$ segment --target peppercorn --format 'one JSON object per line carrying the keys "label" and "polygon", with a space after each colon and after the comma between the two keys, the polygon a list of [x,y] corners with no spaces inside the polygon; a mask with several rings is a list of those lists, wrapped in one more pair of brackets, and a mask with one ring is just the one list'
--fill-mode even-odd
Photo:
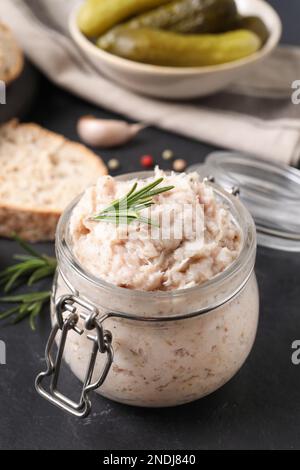
{"label": "peppercorn", "polygon": [[118,169],[120,167],[120,163],[118,159],[114,158],[108,161],[108,168],[113,171]]}
{"label": "peppercorn", "polygon": [[141,166],[146,167],[144,168],[149,168],[153,167],[154,163],[154,160],[152,156],[150,155],[145,155],[141,157],[140,162]]}
{"label": "peppercorn", "polygon": [[172,150],[168,149],[164,150],[162,154],[162,158],[165,160],[171,160],[174,156],[174,152]]}
{"label": "peppercorn", "polygon": [[187,162],[183,159],[176,159],[173,163],[173,169],[174,171],[179,172],[184,171],[187,165]]}

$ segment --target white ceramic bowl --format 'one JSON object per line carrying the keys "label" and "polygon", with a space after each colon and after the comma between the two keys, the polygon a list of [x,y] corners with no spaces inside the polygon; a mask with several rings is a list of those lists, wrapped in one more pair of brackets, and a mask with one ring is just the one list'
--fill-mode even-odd
{"label": "white ceramic bowl", "polygon": [[72,37],[82,51],[100,72],[125,87],[138,93],[155,97],[169,99],[189,99],[209,95],[221,90],[254,70],[257,65],[271,53],[278,43],[281,36],[282,28],[280,18],[273,8],[263,0],[236,0],[239,12],[243,15],[252,15],[259,16],[264,22],[268,28],[270,33],[268,40],[261,50],[244,59],[221,65],[213,66],[186,68],[157,66],[139,63],[124,59],[101,50],[82,34],[77,25],[77,19],[78,7],[71,13],[69,25]]}

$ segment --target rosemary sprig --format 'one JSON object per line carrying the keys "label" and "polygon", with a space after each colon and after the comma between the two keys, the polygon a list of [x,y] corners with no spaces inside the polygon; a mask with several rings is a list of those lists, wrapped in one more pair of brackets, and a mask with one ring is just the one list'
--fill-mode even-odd
{"label": "rosemary sprig", "polygon": [[0,302],[13,303],[17,303],[17,306],[11,308],[0,314],[0,320],[13,316],[13,324],[18,323],[29,316],[30,329],[35,330],[35,320],[37,316],[39,316],[45,304],[49,302],[51,292],[45,291],[45,292],[22,294],[14,296],[9,296],[0,298]]}
{"label": "rosemary sprig", "polygon": [[157,188],[157,187],[164,179],[160,178],[155,181],[142,188],[137,191],[137,183],[135,183],[127,194],[121,198],[114,201],[106,208],[96,215],[92,217],[92,220],[97,221],[105,221],[114,223],[118,225],[122,223],[129,224],[134,221],[138,221],[150,225],[156,225],[149,219],[141,216],[140,212],[144,209],[151,207],[154,203],[152,198],[155,196],[171,190],[175,186],[168,186]]}
{"label": "rosemary sprig", "polygon": [[[20,262],[8,267],[0,273],[0,283],[3,287],[4,293],[8,293],[23,285],[31,286],[40,280],[53,276],[57,265],[56,258],[40,254],[36,251],[28,244],[16,236],[14,238],[25,251],[28,254],[16,255],[13,257]],[[32,292],[18,295],[6,296],[0,298],[0,302],[17,304],[0,314],[0,320],[6,319],[11,317],[14,324],[28,317],[31,328],[35,330],[35,319],[42,313],[43,308],[50,298],[50,291],[44,291],[40,292]]]}

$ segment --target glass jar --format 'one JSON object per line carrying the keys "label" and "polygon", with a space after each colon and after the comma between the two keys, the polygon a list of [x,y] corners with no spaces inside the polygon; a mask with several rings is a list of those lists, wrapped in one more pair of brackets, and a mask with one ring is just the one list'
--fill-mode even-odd
{"label": "glass jar", "polygon": [[[62,216],[57,230],[56,247],[58,266],[52,293],[52,314],[53,330],[46,349],[48,369],[37,377],[37,390],[51,402],[78,416],[87,416],[91,406],[87,393],[93,390],[110,399],[135,406],[160,407],[174,406],[193,401],[213,392],[233,377],[243,364],[250,352],[256,335],[259,309],[259,299],[254,267],[256,252],[256,231],[252,217],[237,197],[211,183],[217,198],[224,203],[242,230],[243,245],[239,257],[223,272],[200,286],[168,292],[143,292],[117,287],[95,277],[84,269],[74,257],[68,231],[71,212],[79,200],[74,201]],[[79,403],[75,403],[58,391],[57,387],[62,357],[74,373],[84,384]],[[46,391],[42,384],[45,376],[52,376],[50,391]],[[58,343],[59,350],[54,361],[51,352],[55,339]],[[121,177],[127,180],[136,175],[132,174]]]}

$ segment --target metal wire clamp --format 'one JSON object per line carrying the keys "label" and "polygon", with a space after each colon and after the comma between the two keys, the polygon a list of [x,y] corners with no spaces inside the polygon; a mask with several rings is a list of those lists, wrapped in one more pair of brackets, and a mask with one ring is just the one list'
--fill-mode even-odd
{"label": "metal wire clamp", "polygon": [[[80,418],[84,418],[90,413],[91,407],[91,403],[88,395],[92,391],[99,388],[103,383],[107,376],[113,361],[112,334],[108,331],[103,329],[103,322],[108,316],[100,316],[99,312],[92,304],[76,295],[64,295],[57,300],[56,307],[56,320],[47,343],[45,353],[45,357],[47,369],[39,374],[36,379],[35,384],[36,389],[39,394],[53,404],[61,409],[70,413]],[[58,385],[64,351],[68,335],[71,330],[75,331],[77,334],[82,335],[84,330],[91,331],[95,331],[95,335],[87,335],[93,344],[91,354],[79,400],[77,403],[58,391]],[[97,380],[92,382],[95,365],[98,354],[105,354],[107,355],[105,364]],[[60,331],[60,337],[57,343],[57,352],[54,359],[53,347]],[[42,384],[47,377],[51,378],[48,391]],[[84,322],[84,329],[79,328],[78,323],[81,318]],[[78,307],[84,309],[79,311]]]}

